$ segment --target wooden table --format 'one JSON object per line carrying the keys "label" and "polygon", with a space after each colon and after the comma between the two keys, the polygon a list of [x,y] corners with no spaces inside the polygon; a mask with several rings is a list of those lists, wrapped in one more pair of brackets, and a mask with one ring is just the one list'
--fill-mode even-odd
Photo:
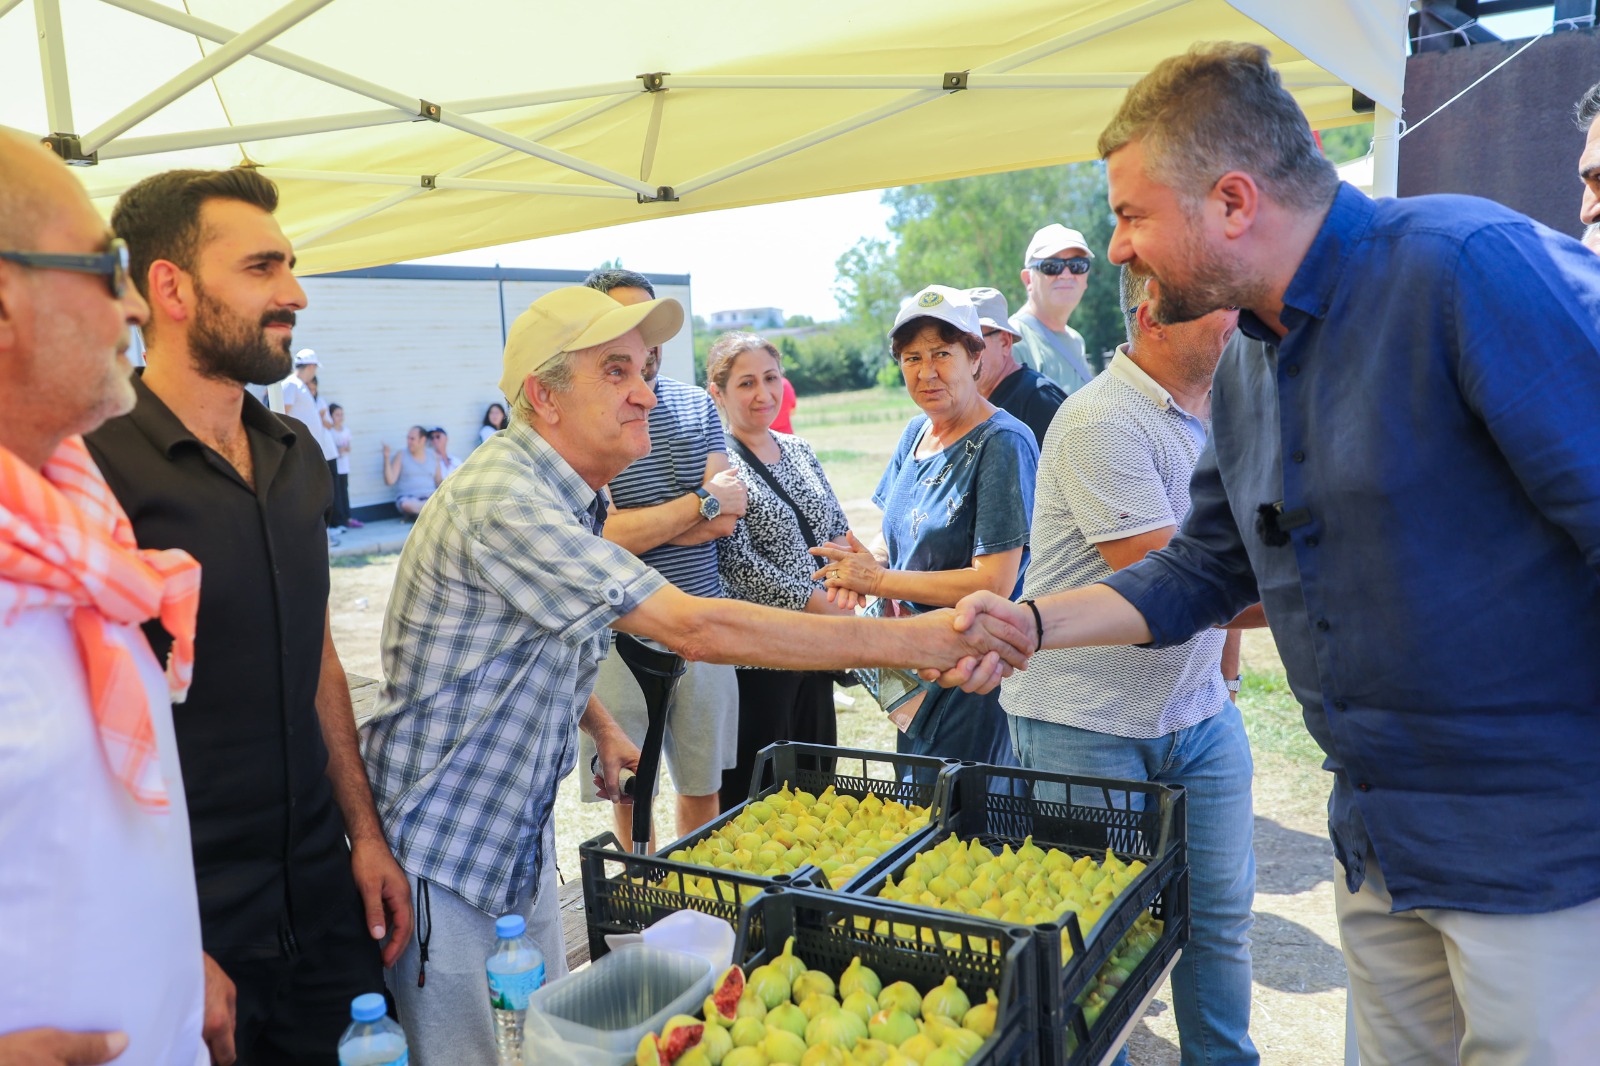
{"label": "wooden table", "polygon": [[[589,963],[589,944],[582,890],[581,878],[574,876],[560,886],[559,899],[564,941],[567,949],[567,962],[569,970],[575,970]],[[380,684],[378,680],[347,672],[347,682],[349,686],[353,712],[358,728],[373,715]]]}

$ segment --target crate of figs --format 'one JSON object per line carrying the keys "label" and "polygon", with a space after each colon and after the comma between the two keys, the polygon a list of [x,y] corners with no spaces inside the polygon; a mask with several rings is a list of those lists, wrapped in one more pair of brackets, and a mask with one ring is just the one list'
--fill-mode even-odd
{"label": "crate of figs", "polygon": [[1004,928],[1022,926],[1034,930],[1039,978],[1039,1033],[1046,1063],[1096,1063],[1143,1004],[1188,938],[1188,883],[1183,790],[1146,782],[1126,782],[968,763],[951,772],[947,815],[909,854],[856,890],[921,912],[956,912]]}
{"label": "crate of figs", "polygon": [[592,958],[604,954],[606,934],[638,931],[677,909],[708,912],[736,925],[741,905],[767,886],[787,884],[799,874],[809,875],[816,885],[843,890],[865,882],[915,849],[932,824],[948,816],[947,792],[955,761],[845,748],[782,742],[764,748],[757,759],[750,798],[690,835],[645,857],[630,853],[609,833],[580,845],[580,864]]}
{"label": "crate of figs", "polygon": [[639,1042],[635,1066],[1022,1066],[1037,1061],[1034,940],[1028,930],[995,928],[955,914],[928,915],[863,897],[826,890],[774,888],[754,898],[741,916],[733,965],[718,977],[700,1015],[678,1015]]}

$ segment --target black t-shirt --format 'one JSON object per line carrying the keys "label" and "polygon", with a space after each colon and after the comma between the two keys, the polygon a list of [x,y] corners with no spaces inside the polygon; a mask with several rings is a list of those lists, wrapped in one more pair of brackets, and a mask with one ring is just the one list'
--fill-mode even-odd
{"label": "black t-shirt", "polygon": [[1031,429],[1041,449],[1047,431],[1058,409],[1065,401],[1067,394],[1058,384],[1031,368],[1024,366],[1001,380],[988,398],[994,405],[1007,411]]}
{"label": "black t-shirt", "polygon": [[[349,893],[354,892],[343,822],[325,772],[328,758],[314,702],[320,674],[329,583],[325,514],[331,502],[331,478],[317,442],[246,394],[243,415],[254,465],[254,492],[223,457],[199,441],[138,378],[136,407],[129,415],[112,419],[85,440],[131,523],[141,548],[183,548],[203,565],[193,681],[186,701],[172,708],[189,813],[205,949],[230,958],[274,957],[311,942],[332,921],[349,919]],[[156,620],[144,627],[156,656],[165,662],[171,639]]]}

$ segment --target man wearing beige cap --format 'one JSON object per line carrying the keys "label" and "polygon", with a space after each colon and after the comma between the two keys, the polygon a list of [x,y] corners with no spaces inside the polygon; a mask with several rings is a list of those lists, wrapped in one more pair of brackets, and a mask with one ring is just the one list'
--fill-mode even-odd
{"label": "man wearing beige cap", "polygon": [[1005,296],[994,288],[980,287],[966,290],[966,294],[978,313],[985,347],[981,357],[977,386],[981,395],[1028,426],[1042,450],[1044,438],[1056,413],[1066,398],[1066,393],[1054,381],[1017,361],[1013,346],[1022,340],[1017,328],[1011,325]]}
{"label": "man wearing beige cap", "polygon": [[495,942],[495,915],[522,913],[553,978],[566,972],[554,867],[552,815],[558,782],[574,768],[579,729],[595,740],[603,795],[618,798],[618,770],[636,765],[638,752],[591,694],[613,628],[657,640],[688,658],[791,669],[833,669],[864,665],[948,668],[971,656],[992,667],[991,653],[1019,666],[1037,635],[1008,626],[955,633],[949,611],[894,621],[816,616],[685,594],[627,550],[599,536],[607,511],[600,489],[649,449],[648,416],[657,399],[642,374],[648,351],[679,332],[684,311],[670,298],[625,305],[594,289],[575,287],[547,293],[518,318],[509,331],[501,387],[512,409],[509,425],[472,453],[424,509],[403,551],[383,633],[384,686],[365,736],[368,767],[385,830],[417,888],[421,923],[390,977],[417,1066],[494,1064],[496,1053],[482,967]]}
{"label": "man wearing beige cap", "polygon": [[1035,233],[1025,253],[1021,278],[1028,294],[1027,303],[1010,321],[1020,337],[1020,361],[1044,374],[1070,395],[1095,376],[1085,359],[1085,339],[1067,323],[1084,295],[1093,254],[1081,232],[1052,222]]}

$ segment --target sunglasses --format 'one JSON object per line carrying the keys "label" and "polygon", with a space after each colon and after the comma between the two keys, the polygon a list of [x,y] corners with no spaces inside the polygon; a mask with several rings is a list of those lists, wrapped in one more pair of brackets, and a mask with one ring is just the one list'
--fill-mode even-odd
{"label": "sunglasses", "polygon": [[1050,258],[1035,260],[1029,265],[1029,269],[1035,269],[1048,276],[1058,276],[1065,271],[1080,276],[1089,273],[1091,261],[1088,257],[1074,257],[1072,258]]}
{"label": "sunglasses", "polygon": [[128,245],[122,238],[112,238],[106,252],[91,254],[70,254],[27,252],[0,252],[0,259],[33,269],[57,270],[96,275],[106,278],[111,296],[115,299],[121,299],[129,288],[130,262]]}

